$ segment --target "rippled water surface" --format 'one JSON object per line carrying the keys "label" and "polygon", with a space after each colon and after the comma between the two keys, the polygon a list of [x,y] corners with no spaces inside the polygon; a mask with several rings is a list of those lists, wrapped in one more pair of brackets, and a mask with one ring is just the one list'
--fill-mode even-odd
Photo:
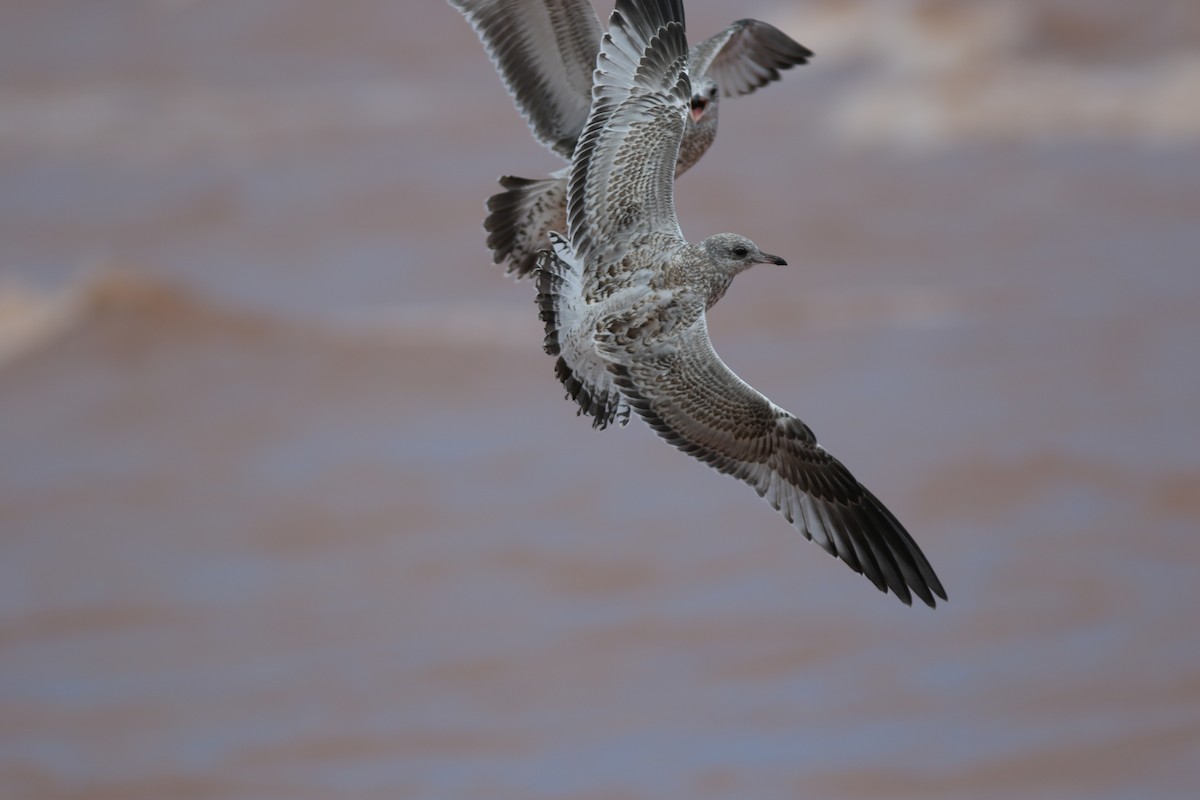
{"label": "rippled water surface", "polygon": [[798,415],[903,519],[941,575],[951,600],[936,610],[905,607],[800,538],[750,490],[664,446],[642,425],[596,433],[561,399],[528,285],[510,283],[490,261],[479,222],[498,173],[538,175],[559,165],[529,137],[469,27],[449,6],[390,2],[61,0],[8,8],[0,36],[0,780],[10,798],[1191,798],[1200,782],[1200,423],[1200,121],[1193,95],[1200,16],[1186,3],[989,2],[689,3],[689,30],[703,36],[742,15],[774,20],[819,54],[769,90],[724,104],[719,141],[679,186],[678,211],[689,238],[738,229],[792,265],[747,273],[711,315],[714,342],[734,370]]}

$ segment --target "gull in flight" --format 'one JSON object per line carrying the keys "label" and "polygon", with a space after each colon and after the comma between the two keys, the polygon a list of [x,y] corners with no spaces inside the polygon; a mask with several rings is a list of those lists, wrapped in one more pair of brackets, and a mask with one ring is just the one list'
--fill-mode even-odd
{"label": "gull in flight", "polygon": [[[603,29],[589,0],[448,0],[471,22],[519,109],[538,140],[569,162],[588,116],[591,101],[592,75]],[[780,71],[807,62],[813,53],[768,23],[744,18],[690,49],[689,57],[692,88],[688,103],[689,114],[675,166],[675,176],[683,173],[700,159],[716,137],[719,98],[746,94],[780,77]],[[504,176],[499,181],[504,190],[489,199],[485,228],[489,234],[487,242],[496,263],[508,262],[508,272],[520,278],[533,272],[537,251],[548,246],[548,231],[566,231],[567,167],[544,179]]]}
{"label": "gull in flight", "polygon": [[914,594],[931,607],[946,593],[925,556],[895,516],[818,442],[808,426],[736,376],[713,351],[705,314],[724,294],[734,277],[755,264],[786,264],[741,235],[722,233],[693,244],[685,241],[676,214],[673,195],[675,168],[695,96],[691,82],[682,3],[678,0],[618,0],[597,58],[590,112],[573,155],[568,184],[567,236],[549,233],[553,246],[537,253],[538,304],[546,332],[545,349],[557,358],[556,373],[572,397],[599,428],[637,413],[660,437],[694,458],[749,484],[805,536],[908,605]]}

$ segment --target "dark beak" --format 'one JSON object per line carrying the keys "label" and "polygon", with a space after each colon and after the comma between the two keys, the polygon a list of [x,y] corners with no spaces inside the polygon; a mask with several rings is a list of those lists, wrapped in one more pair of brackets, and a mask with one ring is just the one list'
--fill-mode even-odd
{"label": "dark beak", "polygon": [[697,96],[691,99],[690,104],[691,116],[694,122],[698,122],[701,116],[703,116],[708,104],[707,98]]}
{"label": "dark beak", "polygon": [[771,263],[782,266],[786,266],[787,264],[786,260],[781,257],[765,253],[762,253],[762,263]]}

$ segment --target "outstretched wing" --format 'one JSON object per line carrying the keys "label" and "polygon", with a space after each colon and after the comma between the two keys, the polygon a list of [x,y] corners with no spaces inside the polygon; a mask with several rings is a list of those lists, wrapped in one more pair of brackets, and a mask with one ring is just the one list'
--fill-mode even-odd
{"label": "outstretched wing", "polygon": [[579,405],[578,413],[593,416],[593,428],[603,429],[613,422],[625,425],[629,417],[629,408],[614,383],[605,363],[596,352],[592,331],[585,320],[587,312],[582,287],[582,269],[560,234],[552,231],[548,235],[554,250],[544,249],[537,253],[537,274],[539,317],[544,322],[545,336],[543,344],[546,353],[557,357],[555,369],[556,375],[567,391],[567,396]]}
{"label": "outstretched wing", "polygon": [[691,74],[696,78],[707,76],[714,79],[724,96],[743,95],[780,78],[780,71],[806,62],[814,55],[811,51],[768,23],[751,19],[743,19],[734,23],[723,31],[694,46],[690,54]]}
{"label": "outstretched wing", "polygon": [[676,161],[684,129],[690,92],[683,10],[681,0],[619,0],[610,19],[610,30],[603,38],[595,72],[590,115],[574,154],[568,192],[568,231],[573,250],[589,269],[605,256],[621,250],[641,234],[658,233],[667,241],[684,244],[674,206],[673,186]]}
{"label": "outstretched wing", "polygon": [[602,33],[600,23],[589,0],[449,0],[450,4],[464,15],[473,26],[518,108],[538,140],[569,160],[588,117],[593,71]]}
{"label": "outstretched wing", "polygon": [[922,552],[897,519],[840,462],[819,445],[811,430],[799,419],[775,405],[732,372],[712,349],[703,314],[668,344],[659,342],[653,350],[608,351],[615,382],[633,409],[666,441],[715,469],[745,481],[806,536],[868,578],[882,591],[890,590],[907,605],[913,592],[932,608],[935,594],[945,600],[945,591]]}

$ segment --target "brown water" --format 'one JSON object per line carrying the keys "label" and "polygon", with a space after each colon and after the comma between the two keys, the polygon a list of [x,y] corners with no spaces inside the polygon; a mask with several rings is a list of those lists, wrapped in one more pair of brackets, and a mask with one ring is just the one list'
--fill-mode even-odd
{"label": "brown water", "polygon": [[690,237],[738,229],[794,266],[746,274],[712,315],[716,346],[739,373],[797,414],[907,523],[944,580],[951,600],[936,610],[903,607],[799,537],[748,489],[665,447],[642,425],[597,434],[572,413],[542,352],[531,287],[507,282],[483,249],[482,204],[499,172],[536,175],[558,165],[530,139],[466,23],[440,3],[350,2],[62,0],[6,7],[0,27],[0,792],[4,798],[1191,798],[1200,784],[1200,368],[1200,140],[1191,106],[1176,101],[1200,35],[1192,3],[1075,3],[973,4],[981,19],[945,3],[689,4],[689,28],[701,35],[740,15],[777,20],[819,55],[771,90],[723,106],[722,134],[708,158],[679,183],[681,221]]}

